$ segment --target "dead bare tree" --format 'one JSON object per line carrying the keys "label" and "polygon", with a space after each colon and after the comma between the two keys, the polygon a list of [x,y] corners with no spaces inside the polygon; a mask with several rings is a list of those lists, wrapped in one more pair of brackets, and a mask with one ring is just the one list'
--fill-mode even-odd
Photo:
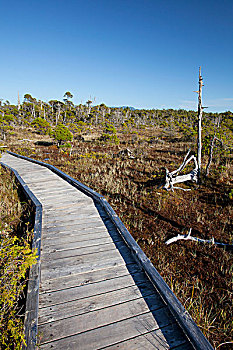
{"label": "dead bare tree", "polygon": [[203,79],[201,75],[201,67],[199,67],[199,82],[198,101],[198,128],[197,147],[197,155],[198,173],[198,179],[200,179],[201,173],[201,159],[202,141],[201,139],[202,135],[202,113],[203,109],[202,102],[202,93]]}
{"label": "dead bare tree", "polygon": [[[167,190],[173,190],[178,188],[183,190],[187,190],[180,187],[174,187],[175,184],[190,181],[198,183],[201,177],[201,154],[202,144],[201,139],[202,135],[202,113],[204,108],[207,108],[202,106],[202,93],[203,79],[201,75],[201,67],[199,67],[199,90],[194,92],[198,92],[198,127],[197,150],[197,158],[194,154],[188,158],[190,153],[190,149],[185,157],[183,162],[179,168],[171,172],[166,168],[165,184],[163,188]],[[188,174],[180,175],[179,174],[187,165],[192,159],[195,166],[193,170]]]}

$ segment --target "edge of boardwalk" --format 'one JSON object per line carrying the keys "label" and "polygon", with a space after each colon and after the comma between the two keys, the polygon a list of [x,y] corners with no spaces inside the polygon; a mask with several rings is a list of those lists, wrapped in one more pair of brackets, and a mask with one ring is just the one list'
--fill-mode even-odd
{"label": "edge of boardwalk", "polygon": [[[197,350],[213,350],[213,348],[189,314],[165,282],[156,269],[125,227],[115,212],[103,196],[94,191],[50,164],[46,163],[7,151],[10,154],[14,156],[37,164],[46,167],[78,189],[90,197],[98,201],[105,210],[131,251],[135,259],[145,272],[155,287],[175,318],[192,345]],[[23,188],[27,187],[21,181]],[[30,344],[36,344],[30,340]],[[32,330],[31,335],[35,335]],[[27,303],[27,305],[31,303]]]}
{"label": "edge of boardwalk", "polygon": [[3,167],[9,169],[14,175],[17,183],[22,189],[27,198],[30,200],[35,211],[34,229],[33,234],[32,249],[37,249],[37,256],[36,263],[30,268],[27,292],[26,307],[24,327],[25,339],[27,345],[26,349],[30,350],[34,350],[36,347],[38,324],[38,317],[39,295],[40,274],[41,260],[40,262],[41,248],[41,242],[42,220],[42,206],[38,199],[34,195],[20,176],[17,171],[8,165],[0,161],[0,163]]}

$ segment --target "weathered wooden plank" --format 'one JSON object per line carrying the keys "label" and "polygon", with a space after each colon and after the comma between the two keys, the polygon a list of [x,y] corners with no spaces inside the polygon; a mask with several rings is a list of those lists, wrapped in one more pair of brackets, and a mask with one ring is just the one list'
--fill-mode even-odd
{"label": "weathered wooden plank", "polygon": [[[76,207],[71,208],[71,210],[73,213],[74,214],[80,214],[84,213],[88,215],[89,211],[90,213],[94,213],[96,214],[100,217],[98,210],[96,208],[93,203],[90,203],[86,202],[86,203],[83,201],[81,206],[80,204],[78,208]],[[54,212],[48,211],[50,212],[45,212],[44,215],[46,218],[51,219],[54,217],[56,218],[60,216],[60,211],[55,210]],[[72,213],[70,215],[72,218]],[[105,216],[106,217],[107,217],[106,213]]]}
{"label": "weathered wooden plank", "polygon": [[[56,209],[58,208],[53,206],[53,208],[49,210],[45,209],[43,217],[47,219],[52,219],[58,217],[65,216],[72,217],[72,215],[79,215],[79,213],[85,213],[91,210],[96,212],[96,211],[95,207],[93,207],[88,203],[83,202],[79,201],[69,207],[61,207],[62,204],[60,203],[57,205],[60,206],[60,209]],[[88,210],[87,208],[89,207],[90,209]]]}
{"label": "weathered wooden plank", "polygon": [[70,230],[70,229],[74,229],[76,228],[80,230],[84,229],[95,228],[103,227],[106,228],[106,226],[104,225],[102,220],[97,216],[94,216],[89,218],[88,222],[85,221],[85,219],[70,222],[66,224],[65,222],[65,224],[61,222],[60,223],[56,222],[52,223],[52,222],[48,224],[44,224],[43,229],[47,232],[57,232],[59,228],[60,233],[61,232],[66,232]]}
{"label": "weathered wooden plank", "polygon": [[51,276],[48,278],[56,278],[60,275],[61,276],[67,275],[73,273],[91,271],[109,266],[128,264],[134,263],[134,259],[126,246],[119,251],[115,249],[107,250],[99,252],[95,252],[84,255],[73,256],[49,261],[42,261],[42,276]]}
{"label": "weathered wooden plank", "polygon": [[[44,204],[54,203],[56,200],[58,203],[59,199],[62,203],[67,202],[67,200],[72,200],[74,195],[73,191],[69,190],[59,191],[56,195],[54,194],[49,194],[45,196],[43,195],[38,194],[37,197],[42,199]],[[78,197],[76,198],[84,198],[84,197],[78,194],[74,196]],[[35,191],[34,191],[35,193],[37,192]]]}
{"label": "weathered wooden plank", "polygon": [[[28,184],[36,196],[40,196],[43,200],[47,198],[49,199],[54,198],[54,199],[57,198],[62,197],[64,194],[64,198],[67,198],[68,194],[69,195],[73,194],[76,198],[76,194],[78,198],[86,198],[82,196],[81,196],[73,190],[70,188],[65,187],[67,186],[60,186],[59,188],[56,182],[54,183],[48,184],[44,183],[40,183],[41,186],[36,188],[32,185],[34,184]],[[66,194],[66,192],[67,193],[67,197]]]}
{"label": "weathered wooden plank", "polygon": [[[93,312],[89,313],[90,323],[85,318],[86,315],[81,315],[80,317],[68,319],[68,325],[63,324],[62,326],[66,333],[66,337],[62,339],[62,334],[58,334],[52,331],[50,326],[51,332],[43,333],[44,329],[40,327],[42,334],[41,349],[51,349],[52,346],[57,349],[73,349],[71,350],[81,349],[96,350],[133,337],[144,334],[149,332],[171,324],[170,315],[165,307],[152,312],[140,313],[140,310],[147,309],[147,307],[139,306],[139,310],[134,309],[134,303],[131,302],[125,309],[125,315],[130,314],[134,312],[136,315],[127,319],[123,319],[113,322],[122,316],[122,305],[120,308],[120,313],[118,318],[116,313],[113,313],[113,319],[109,313],[109,309],[105,309],[107,318],[101,318],[99,321],[98,314],[100,312]],[[67,329],[71,320],[73,321],[73,328]],[[91,330],[91,326],[94,326],[99,323],[103,325],[97,328],[93,327]],[[128,307],[132,307],[133,309],[129,311]],[[106,321],[110,321],[108,325]],[[43,345],[46,341],[47,345]]]}
{"label": "weathered wooden plank", "polygon": [[62,194],[66,192],[70,194],[72,193],[75,194],[75,190],[70,188],[68,188],[65,186],[58,186],[58,185],[55,181],[54,183],[50,183],[44,184],[46,183],[40,183],[40,188],[39,186],[35,188],[32,184],[29,184],[30,187],[36,195],[41,196],[41,198],[49,198],[53,197],[55,198],[62,195]]}
{"label": "weathered wooden plank", "polygon": [[114,242],[119,249],[118,243],[123,241],[117,231],[112,231],[110,236],[108,231],[102,227],[92,229],[94,228],[87,228],[84,230],[67,230],[63,232],[59,231],[47,232],[43,232],[42,249],[48,251],[55,250],[53,249],[62,250],[72,248],[75,244],[79,248],[92,245],[97,245],[101,243],[101,239],[110,240],[107,242]]}
{"label": "weathered wooden plank", "polygon": [[[76,188],[69,183],[59,177],[52,172],[48,170],[48,173],[46,174],[40,174],[38,171],[37,173],[31,176],[29,175],[31,174],[23,175],[21,176],[24,177],[28,180],[32,179],[33,181],[37,179],[37,182],[33,182],[32,186],[36,188],[36,189],[40,189],[40,186],[44,186],[44,181],[42,180],[46,177],[50,178],[50,180],[48,183],[48,185],[53,186],[53,184],[55,184],[59,187],[64,187],[72,189],[79,192]],[[33,171],[27,171],[30,173],[31,172],[33,173]]]}
{"label": "weathered wooden plank", "polygon": [[[39,330],[42,335],[42,339],[41,343],[43,343],[80,333],[93,329],[107,325],[113,323],[145,313],[150,312],[150,309],[156,308],[156,301],[150,298],[148,301],[146,296],[144,299],[142,298],[109,307],[99,310],[94,311],[65,319],[52,322],[50,322],[49,326],[46,324],[39,326]],[[164,321],[167,325],[170,321],[170,317],[166,313],[166,307],[159,309],[159,315],[160,317],[159,321]],[[155,314],[157,310],[153,310]],[[158,325],[155,319],[154,322]]]}
{"label": "weathered wooden plank", "polygon": [[41,167],[39,165],[35,165],[35,167],[32,165],[31,167],[31,163],[26,161],[27,162],[21,161],[23,160],[15,161],[11,158],[8,157],[8,155],[3,154],[1,158],[1,162],[2,160],[4,163],[4,159],[6,159],[6,163],[10,166],[14,168],[15,166],[17,169],[19,174],[22,174],[20,173],[25,171],[24,170],[28,171],[36,169],[39,169],[41,172]]}
{"label": "weathered wooden plank", "polygon": [[95,221],[97,225],[97,223],[102,221],[96,212],[88,212],[87,210],[87,214],[83,213],[79,215],[73,214],[75,215],[69,215],[70,217],[65,216],[63,221],[61,216],[50,218],[43,216],[44,229],[45,228],[56,227],[60,227],[60,225],[65,226],[63,225],[71,226],[76,225],[78,226],[87,224],[89,227],[89,219],[92,220],[92,225]]}
{"label": "weathered wooden plank", "polygon": [[[117,249],[116,245],[112,242],[102,244],[90,245],[90,242],[87,246],[81,247],[77,247],[76,244],[73,248],[65,249],[59,249],[61,250],[56,249],[50,250],[46,252],[45,249],[42,250],[41,257],[44,260],[49,263],[51,260],[51,262],[57,260],[55,259],[60,259],[85,255],[93,253],[98,253],[110,250],[114,250]],[[120,242],[121,248],[127,249],[124,242]],[[120,248],[119,246],[118,249]]]}
{"label": "weathered wooden plank", "polygon": [[[74,287],[78,287],[99,282],[113,279],[131,274],[135,281],[137,277],[133,276],[140,271],[139,266],[135,263],[131,263],[133,264],[116,266],[111,267],[84,273],[73,274],[67,276],[59,277],[56,279],[45,280],[40,287],[40,293],[48,293],[53,291],[57,291],[65,289]],[[143,276],[140,278],[144,278]]]}
{"label": "weathered wooden plank", "polygon": [[71,209],[69,208],[77,207],[77,209],[80,205],[84,205],[84,204],[88,205],[92,205],[92,200],[88,201],[84,198],[78,198],[76,199],[75,199],[64,202],[59,201],[59,203],[48,204],[44,204],[43,207],[44,209],[47,213],[51,211],[55,210],[58,212],[60,212],[62,210]]}
{"label": "weathered wooden plank", "polygon": [[[40,182],[40,175],[43,176],[48,176],[59,184],[63,184],[68,187],[73,187],[74,190],[75,188],[74,186],[63,179],[62,179],[51,171],[52,170],[46,170],[48,171],[43,173],[35,172],[35,174],[32,170],[32,177],[33,179],[38,178],[38,182],[39,180]],[[26,173],[28,174],[22,175],[25,176],[26,178],[30,178],[30,174]],[[38,184],[35,183],[34,185],[38,187],[39,181]]]}
{"label": "weathered wooden plank", "polygon": [[[24,175],[22,176],[28,176],[32,175],[36,176],[38,174],[51,174],[52,172],[44,167],[42,167],[38,165],[36,166],[31,163],[23,162],[23,164],[22,165],[22,160],[20,164],[19,162],[17,165],[17,169],[18,168],[20,173]],[[29,172],[32,171],[32,173]]]}
{"label": "weathered wooden plank", "polygon": [[[94,231],[91,227],[91,231],[87,229],[84,231],[75,230],[77,231],[67,231],[55,233],[56,232],[48,233],[44,233],[43,231],[42,249],[46,249],[50,247],[51,247],[51,249],[57,248],[57,249],[69,247],[70,244],[82,244],[83,241],[84,246],[87,242],[94,243],[96,239],[97,244],[99,239],[110,239],[107,231],[101,227],[98,229],[97,227]],[[117,241],[118,239],[118,234],[116,237]]]}
{"label": "weathered wooden plank", "polygon": [[[39,314],[39,324],[43,324],[48,323],[83,314],[91,311],[95,311],[112,306],[141,298],[142,298],[142,291],[138,287],[134,285],[129,287],[107,292],[103,294],[97,295],[87,298],[80,300],[74,300],[62,304],[50,306],[40,309]],[[157,307],[163,307],[164,305],[161,299],[158,295],[155,296],[153,288],[150,285],[147,289],[148,282],[143,291],[143,298],[146,298],[145,301],[148,302],[152,300],[154,308],[156,302]]]}
{"label": "weathered wooden plank", "polygon": [[22,160],[16,163],[17,166],[20,170],[21,173],[24,173],[24,171],[27,175],[28,171],[33,170],[33,174],[35,172],[41,172],[41,171],[45,172],[49,172],[50,170],[44,167],[42,167],[39,165],[34,164],[30,162],[25,162],[27,161],[22,162]]}
{"label": "weathered wooden plank", "polygon": [[[17,168],[19,168],[20,173],[22,173],[25,178],[28,177],[32,176],[33,177],[49,175],[52,177],[56,178],[56,174],[55,174],[48,169],[44,168],[46,167],[41,167],[37,168],[38,171],[35,170],[36,169],[30,166],[32,165],[26,166],[25,163],[22,169],[18,164]],[[33,170],[31,173],[30,174],[30,170]],[[59,180],[62,180],[60,179],[62,178],[58,177]]]}
{"label": "weathered wooden plank", "polygon": [[68,222],[74,220],[86,219],[87,222],[89,216],[95,216],[99,217],[99,213],[94,206],[87,205],[89,206],[85,206],[81,205],[78,209],[76,208],[66,211],[63,213],[68,215],[62,215],[62,212],[52,211],[53,212],[44,213],[43,217],[45,223],[49,223],[54,221],[59,222]]}
{"label": "weathered wooden plank", "polygon": [[181,350],[181,345],[183,350],[189,350],[194,349],[186,341],[184,338],[184,334],[176,324],[171,324],[167,326],[148,333],[143,334],[116,344],[105,347],[103,349],[112,350],[116,349],[127,350],[144,349],[148,350],[157,349],[169,350],[174,348],[177,350]]}
{"label": "weathered wooden plank", "polygon": [[88,201],[92,200],[91,199],[84,195],[79,191],[77,189],[64,186],[56,186],[58,185],[50,186],[49,192],[45,185],[35,188],[33,187],[35,186],[30,185],[33,189],[33,191],[37,193],[39,195],[44,198],[49,198],[54,197],[61,196],[61,194],[65,194],[67,192],[68,194],[73,193],[74,195],[75,196],[71,199],[73,200],[80,199],[84,199]]}
{"label": "weathered wooden plank", "polygon": [[38,177],[28,177],[28,179],[25,179],[25,183],[29,184],[38,183],[42,184],[44,183],[49,184],[50,182],[52,183],[57,181],[56,179],[56,175],[50,176],[52,175],[48,174],[46,175],[42,175]]}
{"label": "weathered wooden plank", "polygon": [[[99,280],[101,281],[91,283],[91,281],[83,285],[75,286],[71,288],[67,288],[67,283],[65,288],[61,289],[61,282],[59,278],[53,281],[51,281],[54,289],[55,288],[59,289],[52,292],[46,293],[40,293],[40,304],[39,308],[41,308],[58,304],[62,304],[74,300],[83,299],[113,291],[128,287],[137,284],[140,289],[149,288],[148,281],[145,276],[144,272],[137,272],[132,275],[128,273],[122,276],[116,277],[106,280]],[[101,276],[101,271],[99,271],[99,275]],[[106,272],[106,268],[102,271]],[[92,275],[89,273],[90,279]],[[125,273],[128,271],[126,269]],[[120,268],[122,269],[122,265]]]}
{"label": "weathered wooden plank", "polygon": [[70,265],[66,266],[64,264],[60,266],[53,267],[52,269],[43,269],[42,267],[41,275],[41,279],[42,283],[45,279],[50,279],[57,278],[61,276],[65,276],[78,273],[88,272],[104,268],[122,265],[126,264],[125,263],[121,256],[117,256],[119,257],[109,257],[105,259],[93,262],[91,261],[85,263],[81,262],[81,258],[79,259],[79,263],[74,265],[71,263]]}
{"label": "weathered wooden plank", "polygon": [[[54,198],[58,198],[63,196],[64,194],[64,199],[67,198],[68,194],[69,195],[76,193],[70,188],[63,187],[63,186],[60,188],[57,187],[56,184],[53,186],[48,187],[44,186],[41,186],[41,188],[35,189],[30,183],[31,188],[33,188],[33,192],[37,194],[37,196],[42,196],[40,197],[44,199],[48,198],[49,199]],[[78,197],[82,197],[78,194],[77,195]],[[66,192],[67,194],[67,196],[66,197]],[[46,189],[46,190],[43,189],[47,188]],[[46,192],[47,190],[47,194]]]}
{"label": "weathered wooden plank", "polygon": [[[49,204],[45,204],[44,207],[46,213],[49,213],[51,209],[49,208],[53,208],[59,211],[60,209],[61,211],[63,207],[66,208],[71,208],[76,206],[77,208],[82,205],[85,207],[86,206],[94,207],[96,208],[92,200],[84,197],[76,196],[76,195],[75,191],[73,194],[73,198],[70,199],[66,198],[65,199],[62,203],[56,203],[56,199],[54,196],[54,202]],[[60,202],[60,198],[58,196],[57,201]]]}
{"label": "weathered wooden plank", "polygon": [[[95,227],[95,224],[98,228],[101,224],[102,227],[107,227],[108,230],[115,230],[116,232],[116,227],[113,225],[109,219],[105,218],[102,219],[98,214],[94,212],[92,217],[91,215],[88,220],[85,221],[85,218],[79,218],[78,220],[74,220],[67,223],[67,221],[63,226],[62,221],[60,223],[57,219],[57,222],[52,222],[52,221],[48,223],[44,223],[44,228],[48,230],[52,229],[54,227],[59,227],[60,229],[63,227],[67,228],[72,227],[77,224],[77,227],[81,227],[81,224],[84,228],[87,227]],[[65,221],[64,219],[63,223]]]}
{"label": "weathered wooden plank", "polygon": [[46,261],[44,258],[41,263],[41,268],[45,270],[49,268],[51,270],[55,269],[59,269],[61,266],[65,266],[68,268],[69,266],[80,265],[85,265],[89,263],[94,263],[98,261],[102,261],[109,258],[122,258],[121,254],[113,247],[111,249],[99,252],[95,252],[84,255],[81,255],[64,258],[56,259],[57,260]]}
{"label": "weathered wooden plank", "polygon": [[[108,236],[102,238],[96,237],[98,238],[91,240],[87,238],[89,237],[85,237],[85,240],[72,242],[68,242],[64,244],[57,245],[55,241],[55,245],[51,246],[50,244],[46,245],[42,245],[42,255],[46,257],[46,254],[50,254],[56,252],[62,252],[64,251],[78,249],[83,248],[87,248],[91,247],[94,250],[96,246],[104,246],[107,244],[113,244],[113,240]],[[121,238],[119,238],[119,241],[122,242]]]}
{"label": "weathered wooden plank", "polygon": [[44,239],[50,239],[50,237],[57,235],[57,238],[63,234],[65,235],[63,236],[69,236],[73,235],[80,236],[88,234],[96,234],[97,236],[97,232],[105,232],[107,233],[108,231],[101,221],[94,221],[92,217],[92,221],[86,224],[82,222],[77,224],[61,225],[45,227],[43,229],[44,235]]}

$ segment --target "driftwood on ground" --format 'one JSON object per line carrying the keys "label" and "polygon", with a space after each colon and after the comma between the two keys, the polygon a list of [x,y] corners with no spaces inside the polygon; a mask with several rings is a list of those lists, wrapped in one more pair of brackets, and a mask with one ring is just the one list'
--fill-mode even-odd
{"label": "driftwood on ground", "polygon": [[224,243],[216,242],[213,237],[210,239],[209,240],[203,239],[196,237],[191,236],[192,227],[191,229],[190,227],[188,234],[182,235],[178,234],[177,236],[170,239],[165,242],[166,245],[176,242],[180,240],[191,240],[197,242],[210,244],[220,246],[218,247],[226,248],[229,250],[233,250],[233,245]]}
{"label": "driftwood on ground", "polygon": [[[189,150],[185,157],[183,162],[180,167],[176,170],[169,172],[167,168],[166,171],[165,184],[163,187],[164,189],[169,190],[173,190],[178,188],[184,190],[188,190],[190,189],[185,189],[178,187],[174,187],[175,184],[185,182],[187,181],[198,182],[198,166],[197,161],[195,156],[193,155],[188,158],[189,154],[190,154],[190,150]],[[179,174],[187,165],[192,160],[194,161],[194,165],[195,165],[194,169],[189,173],[188,174],[180,175]]]}

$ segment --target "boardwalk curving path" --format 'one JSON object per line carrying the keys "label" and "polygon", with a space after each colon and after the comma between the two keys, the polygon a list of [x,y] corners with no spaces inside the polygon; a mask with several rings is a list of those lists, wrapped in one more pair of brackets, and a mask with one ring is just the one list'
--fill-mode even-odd
{"label": "boardwalk curving path", "polygon": [[87,350],[96,349],[174,349],[180,350],[197,349],[212,349],[197,327],[197,333],[201,340],[200,344],[191,341],[179,325],[171,307],[156,289],[147,276],[144,270],[135,259],[130,248],[125,242],[117,227],[110,218],[107,212],[98,201],[85,194],[47,168],[9,154],[3,154],[1,162],[17,171],[29,189],[43,206],[42,219],[41,249],[40,262],[40,279],[37,330],[37,341],[40,349],[83,349]]}

